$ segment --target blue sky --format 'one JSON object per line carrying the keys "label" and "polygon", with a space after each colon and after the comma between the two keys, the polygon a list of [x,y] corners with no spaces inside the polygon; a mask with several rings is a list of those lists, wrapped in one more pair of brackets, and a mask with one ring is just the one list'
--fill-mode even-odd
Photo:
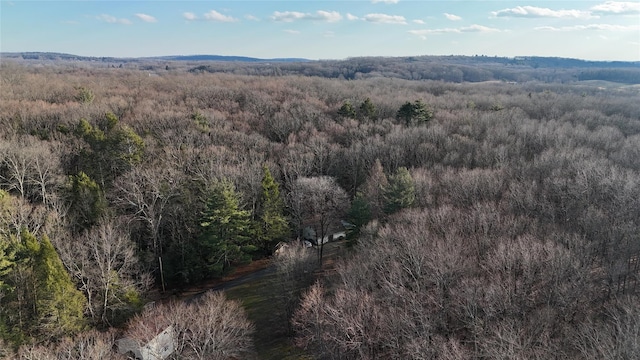
{"label": "blue sky", "polygon": [[137,57],[147,56],[207,54],[248,56],[261,58],[298,57],[313,59],[339,59],[360,56],[457,55],[519,56],[526,55],[567,57],[595,60],[640,60],[640,1],[492,1],[470,0],[465,1],[397,0],[315,1],[120,1],[104,0],[42,1],[0,0],[0,52],[38,51],[59,52],[90,56]]}

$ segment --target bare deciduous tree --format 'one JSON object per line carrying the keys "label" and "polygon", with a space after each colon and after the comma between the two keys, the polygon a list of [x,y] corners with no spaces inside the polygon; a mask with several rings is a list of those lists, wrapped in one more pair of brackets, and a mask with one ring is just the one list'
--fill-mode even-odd
{"label": "bare deciduous tree", "polygon": [[145,292],[151,284],[149,275],[143,272],[125,224],[116,220],[105,221],[85,234],[79,240],[59,241],[58,245],[63,261],[79,283],[88,301],[88,311],[94,322],[109,324],[128,312],[132,313],[141,302],[141,294]]}
{"label": "bare deciduous tree", "polygon": [[169,326],[172,326],[175,355],[180,358],[201,359],[232,359],[245,356],[253,351],[252,339],[253,327],[239,303],[235,301],[227,300],[224,294],[219,292],[208,292],[190,303],[180,302],[154,306],[134,318],[130,321],[126,335],[140,344],[144,345]]}
{"label": "bare deciduous tree", "polygon": [[334,225],[346,212],[349,206],[347,193],[330,177],[323,176],[321,177],[303,177],[296,180],[295,184],[290,196],[290,203],[296,218],[301,219],[301,224],[307,224],[314,228],[317,235],[316,241],[318,246],[318,261],[322,262],[324,243],[328,241],[329,231]]}
{"label": "bare deciduous tree", "polygon": [[162,256],[163,246],[162,242],[161,229],[166,217],[172,199],[178,195],[181,184],[180,175],[170,167],[143,168],[137,167],[117,180],[115,186],[114,201],[126,212],[143,223],[149,234],[148,246],[155,257]]}
{"label": "bare deciduous tree", "polygon": [[16,354],[18,360],[119,360],[124,360],[127,358],[114,350],[115,335],[115,331],[100,332],[92,329],[73,338],[64,338],[59,343],[54,343],[35,345],[26,345],[21,347]]}

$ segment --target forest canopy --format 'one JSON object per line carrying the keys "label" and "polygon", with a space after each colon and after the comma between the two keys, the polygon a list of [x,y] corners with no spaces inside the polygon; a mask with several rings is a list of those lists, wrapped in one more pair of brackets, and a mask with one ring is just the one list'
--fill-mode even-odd
{"label": "forest canopy", "polygon": [[[576,359],[627,358],[639,353],[640,315],[637,309],[640,244],[640,113],[637,87],[585,82],[561,83],[578,75],[570,71],[546,83],[531,70],[511,68],[515,77],[499,76],[500,81],[470,83],[462,69],[456,81],[434,77],[436,64],[419,67],[420,59],[406,62],[431,76],[355,76],[385,70],[381,59],[353,59],[360,69],[347,78],[337,65],[307,65],[307,69],[336,72],[336,76],[307,76],[280,74],[268,77],[240,65],[233,71],[144,70],[113,67],[26,66],[3,61],[0,73],[0,347],[14,348],[84,341],[96,332],[139,320],[148,289],[185,287],[273,253],[277,244],[303,237],[306,228],[313,228],[320,240],[349,224],[351,250],[335,266],[336,271],[305,290],[291,320],[297,344],[319,358],[550,358],[557,356]],[[496,79],[479,67],[468,66],[478,79]],[[243,346],[252,327],[242,316]],[[590,69],[591,79],[601,70]]]}

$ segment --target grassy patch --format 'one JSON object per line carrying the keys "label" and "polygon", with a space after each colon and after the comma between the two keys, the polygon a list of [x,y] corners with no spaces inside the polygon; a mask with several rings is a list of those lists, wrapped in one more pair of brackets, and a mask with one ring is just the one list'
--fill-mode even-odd
{"label": "grassy patch", "polygon": [[[294,346],[283,300],[283,284],[275,271],[268,271],[265,275],[254,278],[239,285],[225,290],[228,298],[240,301],[245,309],[249,318],[255,325],[254,341],[258,359],[273,360],[313,359],[312,355]],[[345,241],[325,244],[323,265],[321,270],[316,272],[317,277],[329,276],[337,259],[345,255]]]}
{"label": "grassy patch", "polygon": [[275,271],[271,273],[226,290],[227,298],[239,300],[247,312],[248,317],[255,325],[254,341],[258,359],[299,359],[312,358],[302,350],[293,346],[284,309],[281,305],[278,289],[279,283]]}

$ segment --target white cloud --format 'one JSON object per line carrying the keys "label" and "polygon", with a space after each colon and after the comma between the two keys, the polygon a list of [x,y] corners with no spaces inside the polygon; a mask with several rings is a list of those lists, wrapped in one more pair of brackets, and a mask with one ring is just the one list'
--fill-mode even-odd
{"label": "white cloud", "polygon": [[424,21],[420,19],[415,19],[417,20],[412,20],[413,23],[420,24],[422,25],[426,23]]}
{"label": "white cloud", "polygon": [[453,14],[445,13],[444,12],[444,16],[449,20],[454,21],[458,21],[463,19],[459,16]]}
{"label": "white cloud", "polygon": [[317,11],[317,15],[321,21],[322,20],[329,22],[336,22],[341,20],[342,16],[338,12],[334,11],[329,12],[320,10],[321,11]]}
{"label": "white cloud", "polygon": [[460,33],[461,32],[479,32],[484,33],[499,32],[502,30],[498,29],[476,24],[466,27],[462,27],[458,29]]}
{"label": "white cloud", "polygon": [[296,30],[289,29],[283,30],[283,31],[287,33],[297,35],[295,34],[300,34],[300,31]]}
{"label": "white cloud", "polygon": [[547,8],[543,8],[532,6],[516,6],[518,7],[503,9],[498,11],[492,12],[492,15],[499,17],[513,17],[536,18],[563,18],[586,19],[594,17],[589,11],[575,10],[554,10]]}
{"label": "white cloud", "polygon": [[332,31],[325,31],[323,34],[324,37],[327,38],[331,38],[335,37],[335,33]]}
{"label": "white cloud", "polygon": [[342,16],[339,12],[333,11],[328,11],[320,10],[313,13],[306,13],[291,11],[287,11],[283,12],[275,11],[271,17],[272,21],[287,22],[292,22],[298,20],[313,20],[329,22],[337,22],[342,20]]}
{"label": "white cloud", "polygon": [[197,16],[193,13],[189,12],[185,12],[184,11],[183,16],[185,19],[190,21],[197,20]]}
{"label": "white cloud", "polygon": [[411,34],[418,36],[423,39],[426,39],[427,35],[441,34],[450,33],[486,33],[499,32],[502,30],[481,25],[475,24],[470,26],[457,28],[449,28],[429,29],[413,30],[407,31]]}
{"label": "white cloud", "polygon": [[360,18],[356,16],[349,13],[347,13],[346,16],[347,20],[353,21],[355,20],[359,20]]}
{"label": "white cloud", "polygon": [[395,4],[399,2],[399,0],[372,0],[370,1],[374,4],[379,3],[391,4]]}
{"label": "white cloud", "polygon": [[157,22],[157,19],[154,17],[150,15],[142,13],[138,13],[134,15],[144,22],[153,23]]}
{"label": "white cloud", "polygon": [[288,11],[283,12],[275,11],[273,15],[271,17],[272,20],[276,21],[287,22],[291,22],[297,20],[303,19],[305,16],[305,14],[300,12],[296,12]]}
{"label": "white cloud", "polygon": [[203,18],[210,21],[223,22],[235,22],[239,20],[230,16],[224,15],[214,10],[212,10],[207,13],[203,14]]}
{"label": "white cloud", "polygon": [[364,20],[375,23],[394,24],[407,24],[406,20],[403,16],[375,13],[373,14],[368,14],[364,16]]}
{"label": "white cloud", "polygon": [[546,31],[582,31],[586,30],[609,31],[621,32],[628,31],[636,31],[640,30],[640,25],[636,25],[626,26],[622,25],[602,24],[589,24],[587,25],[581,25],[558,27],[548,26],[536,27],[535,30]]}
{"label": "white cloud", "polygon": [[102,14],[98,16],[97,15],[97,19],[104,22],[109,23],[114,23],[129,25],[133,23],[129,20],[125,18],[117,18],[113,16],[106,14]]}
{"label": "white cloud", "polygon": [[249,14],[245,15],[245,17],[244,15],[245,19],[253,21],[259,21],[261,20],[257,17],[253,15]]}
{"label": "white cloud", "polygon": [[591,7],[591,10],[597,13],[604,14],[636,14],[640,13],[640,2],[628,2],[606,1],[608,2]]}

